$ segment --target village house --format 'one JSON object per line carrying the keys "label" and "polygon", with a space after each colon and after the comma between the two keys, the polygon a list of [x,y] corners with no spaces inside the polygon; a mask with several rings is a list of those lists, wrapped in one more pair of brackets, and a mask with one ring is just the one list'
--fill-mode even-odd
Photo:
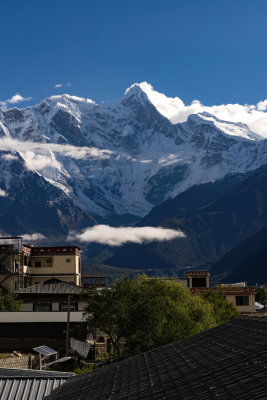
{"label": "village house", "polygon": [[206,270],[190,270],[185,273],[185,277],[179,278],[166,278],[168,279],[172,279],[180,283],[184,287],[189,288],[192,294],[200,294],[204,293],[209,290],[220,292],[225,297],[227,301],[233,304],[238,310],[242,314],[250,314],[256,312],[255,301],[255,287],[248,287],[245,282],[229,284],[221,284],[214,286],[210,286],[210,273]]}
{"label": "village house", "polygon": [[232,303],[238,310],[242,314],[255,313],[255,287],[247,287],[245,283],[223,284],[214,286],[210,286],[210,273],[205,270],[193,270],[191,271],[187,271],[184,278],[179,279],[182,285],[188,287],[192,294],[199,294],[203,293],[208,290],[212,290],[221,292],[228,302]]}
{"label": "village house", "polygon": [[[63,281],[53,278],[44,282],[35,284],[26,288],[22,288],[17,291],[18,297],[22,302],[22,311],[33,311],[40,312],[44,311],[63,312],[68,310],[68,307],[70,311],[84,311],[84,303],[81,296],[86,293],[86,289],[72,283]],[[68,306],[68,298],[70,296],[70,301]]]}
{"label": "village house", "polygon": [[81,271],[81,265],[80,248],[76,246],[32,247],[22,244],[22,237],[9,237],[5,238],[0,238],[12,242],[9,244],[0,244],[0,287],[10,292],[41,283],[51,279],[56,279],[74,284],[78,286],[82,286]]}

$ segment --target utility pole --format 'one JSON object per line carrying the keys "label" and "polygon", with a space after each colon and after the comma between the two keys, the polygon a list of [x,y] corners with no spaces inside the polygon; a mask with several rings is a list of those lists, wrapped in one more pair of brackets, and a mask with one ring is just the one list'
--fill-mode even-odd
{"label": "utility pole", "polygon": [[70,305],[71,295],[68,295],[68,299],[67,314],[67,322],[66,339],[66,356],[70,355],[69,354],[69,344],[70,338],[69,340],[70,323]]}
{"label": "utility pole", "polygon": [[42,355],[43,354],[39,353],[39,370],[42,370]]}

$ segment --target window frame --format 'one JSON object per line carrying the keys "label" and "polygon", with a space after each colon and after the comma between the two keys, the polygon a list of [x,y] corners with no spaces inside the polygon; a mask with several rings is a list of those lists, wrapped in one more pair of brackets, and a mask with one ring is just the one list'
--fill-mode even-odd
{"label": "window frame", "polygon": [[238,306],[249,306],[249,296],[247,295],[238,295],[236,296],[235,297],[235,305]]}
{"label": "window frame", "polygon": [[[40,261],[35,261],[34,264],[34,268],[41,268],[42,266],[42,262]],[[39,264],[41,265],[36,265]]]}

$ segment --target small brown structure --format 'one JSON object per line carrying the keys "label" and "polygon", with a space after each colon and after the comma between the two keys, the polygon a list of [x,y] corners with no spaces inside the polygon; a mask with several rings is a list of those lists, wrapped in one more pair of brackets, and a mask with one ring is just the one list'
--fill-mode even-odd
{"label": "small brown structure", "polygon": [[209,286],[209,279],[210,275],[208,271],[206,270],[198,270],[194,271],[187,271],[185,275],[188,281],[188,287],[191,288],[197,288],[201,287],[208,288]]}

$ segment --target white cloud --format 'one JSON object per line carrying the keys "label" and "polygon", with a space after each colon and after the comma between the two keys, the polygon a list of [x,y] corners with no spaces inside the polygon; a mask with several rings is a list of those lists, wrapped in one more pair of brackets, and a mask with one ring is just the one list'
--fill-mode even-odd
{"label": "white cloud", "polygon": [[32,151],[27,151],[21,155],[23,156],[23,157],[25,161],[27,168],[31,170],[39,170],[43,169],[47,167],[58,168],[60,169],[60,165],[51,154],[49,155],[36,154]]}
{"label": "white cloud", "polygon": [[120,246],[128,242],[142,244],[140,243],[155,241],[165,241],[185,237],[185,236],[181,231],[159,227],[111,227],[107,225],[96,225],[91,228],[87,228],[83,233],[79,233],[71,232],[68,237],[68,240],[71,241],[77,240],[83,242],[89,243],[94,242],[108,245],[113,246]]}
{"label": "white cloud", "polygon": [[[154,90],[152,86],[146,82],[141,82],[139,85],[146,94],[152,103],[158,110],[163,115],[169,119],[173,123],[185,122],[190,114],[194,114],[204,112],[210,113],[222,120],[233,122],[241,122],[248,125],[251,130],[267,138],[267,99],[259,102],[255,105],[226,104],[209,106],[205,106],[198,100],[193,100],[191,104],[187,105],[178,97],[170,98]],[[133,84],[132,87],[138,84]],[[125,92],[129,91],[130,88]]]}
{"label": "white cloud", "polygon": [[[26,242],[33,242],[37,241],[37,239],[41,240],[46,238],[45,236],[40,233],[35,233],[31,234],[21,234],[16,236],[21,237],[22,237],[23,241]],[[14,236],[7,233],[4,235],[0,234],[0,238],[2,244],[12,244],[11,239],[1,239],[3,237]]]}
{"label": "white cloud", "polygon": [[26,101],[29,101],[33,98],[31,97],[24,97],[17,93],[18,94],[13,95],[10,99],[7,100],[8,103],[13,104],[14,104]]}
{"label": "white cloud", "polygon": [[45,239],[45,236],[39,233],[35,233],[31,234],[24,234],[20,236],[22,237],[24,241],[28,242],[32,242],[38,240],[36,239],[42,240],[40,239]]}
{"label": "white cloud", "polygon": [[73,85],[71,83],[67,82],[66,84],[58,83],[60,84],[56,84],[55,83],[54,88],[60,88],[64,86],[70,87]]}
{"label": "white cloud", "polygon": [[19,158],[15,155],[11,154],[5,154],[1,157],[4,159],[10,161],[16,160]]}
{"label": "white cloud", "polygon": [[6,197],[7,195],[7,194],[4,190],[0,189],[0,197]]}
{"label": "white cloud", "polygon": [[[39,170],[48,167],[61,169],[61,165],[54,155],[57,154],[63,157],[70,157],[77,160],[83,159],[100,160],[108,159],[113,152],[109,150],[99,149],[92,147],[78,147],[66,144],[45,143],[33,142],[24,142],[9,138],[0,139],[0,147],[2,151],[16,151],[20,148],[20,154],[25,161],[27,168],[31,170]],[[10,160],[16,156],[4,155],[3,157]]]}
{"label": "white cloud", "polygon": [[14,95],[9,99],[0,102],[0,106],[6,108],[8,104],[16,104],[22,102],[30,101],[33,98],[31,97],[23,97],[18,93]]}
{"label": "white cloud", "polygon": [[266,111],[267,109],[267,99],[263,101],[260,101],[257,105],[257,109],[260,111]]}

